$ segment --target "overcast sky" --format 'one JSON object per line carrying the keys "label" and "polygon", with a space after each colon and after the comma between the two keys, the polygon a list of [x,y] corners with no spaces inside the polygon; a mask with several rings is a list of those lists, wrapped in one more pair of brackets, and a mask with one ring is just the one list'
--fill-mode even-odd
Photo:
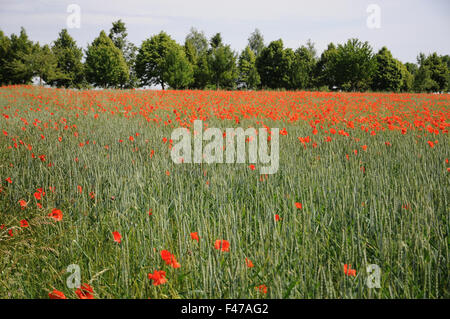
{"label": "overcast sky", "polygon": [[[329,42],[342,43],[353,37],[369,42],[376,51],[385,45],[390,49],[394,56],[404,62],[415,62],[418,52],[445,54],[450,54],[450,0],[385,0],[356,0],[352,1],[322,0],[295,1],[283,0],[270,1],[258,0],[230,0],[226,1],[200,0],[170,0],[152,1],[124,0],[120,1],[108,0],[92,1],[58,0],[28,0],[22,1],[0,0],[0,29],[8,35],[20,32],[20,27],[24,26],[30,38],[43,44],[53,42],[62,28],[67,28],[67,19],[71,14],[68,10],[69,4],[77,4],[81,10],[80,28],[68,28],[69,32],[84,49],[102,30],[109,31],[112,21],[120,19],[126,23],[129,40],[139,46],[143,40],[163,30],[172,36],[179,44],[183,42],[191,27],[204,31],[208,39],[217,32],[221,32],[223,41],[235,50],[241,50],[246,46],[249,35],[256,28],[260,29],[267,45],[272,40],[283,39],[285,46],[295,49],[310,39],[315,43],[319,53],[323,51]],[[369,4],[376,4],[380,10],[380,28],[368,28],[367,21],[370,15],[373,19],[374,11],[366,12]]]}

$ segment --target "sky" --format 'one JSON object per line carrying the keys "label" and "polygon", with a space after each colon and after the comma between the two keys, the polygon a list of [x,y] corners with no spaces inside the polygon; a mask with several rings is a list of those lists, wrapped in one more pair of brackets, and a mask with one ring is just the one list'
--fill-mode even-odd
{"label": "sky", "polygon": [[[25,28],[31,40],[44,44],[51,44],[57,37],[61,29],[66,28],[79,45],[84,48],[97,37],[101,30],[109,32],[112,22],[121,19],[126,23],[129,40],[140,47],[142,41],[164,30],[181,45],[192,27],[204,32],[208,39],[220,31],[224,43],[229,44],[235,51],[241,51],[247,44],[249,35],[257,28],[262,32],[266,44],[274,40],[282,39],[285,46],[295,49],[306,43],[309,38],[314,42],[319,55],[331,41],[338,44],[355,37],[363,41],[368,41],[376,53],[383,45],[387,47],[395,57],[403,62],[415,62],[419,52],[427,53],[450,54],[450,0],[444,0],[352,0],[309,0],[305,1],[283,0],[270,1],[260,0],[230,0],[226,1],[200,0],[127,0],[123,1],[107,0],[84,1],[78,0],[26,0],[20,1],[0,0],[0,28],[7,36],[12,33],[19,34],[21,25]],[[80,9],[79,29],[74,23],[72,3]]]}

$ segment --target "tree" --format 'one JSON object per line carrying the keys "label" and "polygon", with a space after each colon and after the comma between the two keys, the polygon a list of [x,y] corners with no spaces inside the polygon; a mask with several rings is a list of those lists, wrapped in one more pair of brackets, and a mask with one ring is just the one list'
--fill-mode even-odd
{"label": "tree", "polygon": [[217,33],[211,38],[210,43],[210,50],[213,50],[218,48],[222,46],[223,46],[221,35],[220,33]]}
{"label": "tree", "polygon": [[257,57],[260,53],[261,53],[265,46],[264,43],[264,39],[259,29],[255,29],[255,30],[250,36],[248,39],[248,44],[250,48]]}
{"label": "tree", "polygon": [[442,61],[447,65],[447,88],[445,90],[446,92],[450,92],[450,55],[444,55],[446,56],[441,56]]}
{"label": "tree", "polygon": [[207,52],[208,48],[208,43],[207,39],[202,31],[201,32],[192,27],[190,30],[190,33],[186,36],[185,40],[185,44],[189,43],[192,47],[194,53],[197,58]]}
{"label": "tree", "polygon": [[290,73],[290,89],[304,89],[309,88],[313,86],[313,74],[316,62],[314,45],[308,40],[307,46],[302,46],[296,50],[293,59],[291,66]]}
{"label": "tree", "polygon": [[448,71],[447,63],[440,57],[435,53],[426,56],[422,52],[417,58],[419,66],[419,69],[418,69],[414,79],[414,90],[421,92],[425,91],[428,92],[440,92],[446,90],[448,86]]}
{"label": "tree", "polygon": [[182,48],[168,35],[162,31],[160,33],[144,41],[139,49],[136,59],[135,67],[137,75],[142,85],[161,85],[163,91],[167,85],[176,88],[180,88],[189,85],[192,81],[193,71]]}
{"label": "tree", "polygon": [[397,60],[396,62],[399,64],[402,76],[402,80],[400,88],[400,91],[405,92],[409,92],[412,90],[413,82],[414,77],[413,76],[409,71],[405,64],[404,64]]}
{"label": "tree", "polygon": [[129,69],[129,81],[122,86],[132,88],[138,86],[138,81],[134,67],[136,57],[137,47],[132,43],[128,41],[127,37],[127,33],[125,24],[120,19],[112,23],[112,27],[110,30],[109,37],[117,48],[121,51]]}
{"label": "tree", "polygon": [[261,83],[262,87],[277,89],[280,88],[285,88],[289,86],[289,71],[291,62],[290,57],[292,56],[292,52],[283,50],[283,42],[280,38],[279,40],[273,41],[266,47],[262,50],[261,54],[257,57],[256,62],[257,69],[261,79]]}
{"label": "tree", "polygon": [[242,52],[239,57],[238,66],[239,77],[238,78],[238,85],[247,89],[255,89],[259,86],[260,82],[260,78],[256,66],[256,58],[254,53],[248,45]]}
{"label": "tree", "polygon": [[210,48],[208,56],[208,62],[210,74],[211,84],[215,85],[216,89],[223,88],[231,89],[234,88],[238,74],[237,75],[236,59],[236,55],[231,49],[230,45],[223,45],[220,33],[218,33],[211,38],[210,43],[211,48]]}
{"label": "tree", "polygon": [[76,46],[76,43],[72,37],[68,33],[67,29],[62,29],[57,40],[54,43],[51,49],[56,61],[56,69],[55,76],[48,79],[47,83],[60,87],[70,88],[71,87],[75,87],[79,88],[83,86],[84,76],[83,65],[81,61],[83,54],[82,49]]}
{"label": "tree", "polygon": [[34,46],[32,41],[28,39],[28,35],[22,26],[19,36],[12,34],[9,41],[4,40],[4,45],[9,46],[6,57],[4,59],[3,77],[5,82],[11,84],[26,84],[30,83],[33,77],[33,72],[31,67],[25,67],[33,51]]}
{"label": "tree", "polygon": [[9,81],[8,76],[8,71],[6,67],[7,65],[10,54],[10,50],[11,42],[8,36],[4,35],[3,31],[0,30],[0,85],[8,84]]}
{"label": "tree", "polygon": [[168,53],[165,59],[165,64],[164,69],[166,70],[164,77],[171,88],[176,89],[183,89],[189,86],[194,80],[193,75],[193,70],[192,66],[187,59],[184,52],[181,47],[177,45],[169,47]]}
{"label": "tree", "polygon": [[350,39],[343,45],[338,45],[332,73],[338,87],[347,91],[362,91],[369,88],[371,79],[375,68],[375,62],[374,64],[372,49],[368,43],[369,42],[362,42],[357,39]]}
{"label": "tree", "polygon": [[202,89],[206,87],[210,81],[209,67],[208,62],[208,57],[209,53],[208,48],[208,41],[205,36],[203,32],[198,32],[195,28],[191,28],[190,33],[186,37],[184,47],[185,53],[188,60],[193,68],[193,75],[194,79],[192,83],[191,82],[191,87],[198,89]]}
{"label": "tree", "polygon": [[400,90],[403,83],[403,79],[404,73],[402,73],[402,64],[398,60],[394,59],[390,51],[386,47],[382,47],[379,51],[374,57],[375,64],[375,68],[374,72],[371,86],[373,90],[380,91],[388,91],[397,92]]}
{"label": "tree", "polygon": [[96,86],[108,88],[114,88],[123,86],[129,80],[129,72],[128,67],[122,53],[114,44],[104,31],[101,31],[99,36],[89,45],[86,52],[85,73],[87,81]]}
{"label": "tree", "polygon": [[337,53],[337,47],[332,43],[330,43],[325,51],[323,51],[320,57],[315,66],[314,71],[314,80],[315,86],[319,88],[325,86],[332,90],[337,83],[334,73]]}

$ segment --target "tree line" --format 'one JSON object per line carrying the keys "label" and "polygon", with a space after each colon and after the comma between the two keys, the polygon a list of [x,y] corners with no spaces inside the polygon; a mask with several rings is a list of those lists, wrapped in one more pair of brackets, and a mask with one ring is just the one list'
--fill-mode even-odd
{"label": "tree line", "polygon": [[436,53],[427,55],[420,53],[417,58],[417,63],[403,63],[393,57],[391,52],[385,46],[375,53],[369,43],[350,38],[346,43],[336,45],[332,42],[319,56],[311,40],[295,50],[285,47],[281,39],[265,44],[262,33],[257,29],[248,37],[248,45],[238,54],[229,45],[224,43],[219,32],[208,40],[204,34],[192,27],[183,44],[179,44],[163,31],[147,39],[138,47],[129,41],[125,24],[120,20],[114,22],[108,34],[103,30],[85,50],[78,46],[66,29],[62,29],[57,39],[50,45],[41,45],[30,40],[24,28],[16,35],[6,36],[0,29],[0,85],[27,84],[37,77],[40,83],[61,88],[133,88],[159,85],[164,89],[240,89],[249,90],[264,89],[370,91],[409,92],[448,92],[450,84],[450,55],[440,56]]}

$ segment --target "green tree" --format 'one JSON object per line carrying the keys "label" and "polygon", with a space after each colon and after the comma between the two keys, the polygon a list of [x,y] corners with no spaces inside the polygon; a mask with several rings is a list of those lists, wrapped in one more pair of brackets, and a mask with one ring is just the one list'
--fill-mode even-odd
{"label": "green tree", "polygon": [[77,46],[73,38],[71,37],[66,29],[62,29],[57,40],[55,41],[51,49],[56,61],[56,68],[55,77],[49,78],[47,83],[60,87],[70,88],[71,87],[75,87],[79,88],[83,86],[84,76],[83,64],[81,62],[83,55],[82,49]]}
{"label": "green tree", "polygon": [[185,44],[188,43],[191,45],[195,56],[198,57],[206,53],[208,49],[208,41],[206,37],[202,31],[199,31],[194,28],[190,28],[190,33],[186,36],[185,40]]}
{"label": "green tree", "polygon": [[296,50],[294,55],[293,60],[290,71],[290,89],[304,89],[309,88],[313,86],[313,79],[316,62],[314,45],[310,42],[308,42],[307,46],[302,46]]}
{"label": "green tree", "polygon": [[248,89],[255,89],[259,86],[260,82],[260,78],[256,66],[256,58],[254,53],[248,45],[242,52],[239,57],[238,66],[239,77],[238,78],[238,86]]}
{"label": "green tree", "polygon": [[164,78],[166,79],[167,83],[171,88],[176,89],[183,89],[188,87],[194,80],[193,75],[193,68],[186,57],[183,49],[178,45],[174,46],[170,46],[167,55],[165,59],[165,67],[164,65],[165,73]]}
{"label": "green tree", "polygon": [[447,68],[447,89],[446,87],[445,92],[450,92],[450,55],[444,55],[446,56],[441,56],[442,61],[446,64]]}
{"label": "green tree", "polygon": [[284,50],[283,45],[283,41],[280,39],[276,41],[273,41],[266,47],[262,50],[261,54],[257,57],[256,62],[257,69],[261,79],[261,83],[262,87],[276,89],[289,87],[289,71],[292,61],[290,60],[293,52]]}
{"label": "green tree", "polygon": [[405,92],[410,92],[412,89],[413,85],[413,81],[414,77],[413,76],[409,71],[406,65],[397,60],[397,62],[399,65],[401,71],[402,77],[401,85],[400,87],[400,91]]}
{"label": "green tree", "polygon": [[9,59],[11,42],[8,36],[5,35],[1,29],[0,31],[0,85],[8,84],[9,82],[7,65]]}
{"label": "green tree", "polygon": [[425,56],[422,52],[418,57],[419,70],[418,69],[414,79],[414,90],[421,92],[438,92],[445,91],[448,87],[448,72],[449,72],[446,61],[439,56],[435,53]]}
{"label": "green tree", "polygon": [[86,78],[88,82],[96,86],[109,88],[123,87],[129,78],[129,72],[128,67],[121,51],[114,44],[104,31],[101,31],[99,36],[89,45],[86,52],[85,71]]}
{"label": "green tree", "polygon": [[128,66],[129,72],[129,78],[128,82],[123,85],[124,87],[131,88],[138,86],[138,81],[134,66],[136,58],[137,47],[127,39],[127,31],[124,21],[123,23],[120,19],[112,23],[112,27],[110,30],[109,37],[117,48],[121,51],[126,62]]}
{"label": "green tree", "polygon": [[315,66],[314,71],[314,82],[316,87],[318,88],[326,86],[329,89],[333,89],[337,84],[334,72],[337,54],[337,50],[336,46],[332,43],[330,43],[325,51],[323,51],[320,57]]}
{"label": "green tree", "polygon": [[[22,26],[19,36],[12,34],[10,38],[8,51],[7,55],[4,59],[3,77],[6,83],[13,84],[26,84],[31,83],[33,76],[33,71],[31,67],[25,67],[34,49],[34,45],[32,41],[28,39],[28,35]],[[9,42],[4,40],[6,45]]]}
{"label": "green tree", "polygon": [[398,60],[394,59],[390,51],[386,47],[382,47],[379,51],[374,57],[375,67],[371,86],[373,90],[378,91],[388,91],[397,92],[401,89],[403,82],[402,64]]}
{"label": "green tree", "polygon": [[191,28],[190,33],[186,37],[184,47],[185,53],[188,60],[193,68],[193,75],[194,79],[190,86],[190,87],[198,89],[202,89],[206,87],[210,82],[210,78],[208,60],[208,56],[210,52],[208,50],[208,41],[205,36],[203,32],[198,32],[195,28]]}
{"label": "green tree", "polygon": [[264,41],[264,39],[259,29],[255,29],[255,30],[250,36],[248,39],[248,44],[250,48],[257,57],[260,53],[261,53],[265,46]]}
{"label": "green tree", "polygon": [[162,31],[160,33],[144,41],[139,49],[136,59],[136,73],[142,85],[161,85],[163,91],[167,85],[176,88],[180,88],[185,87],[193,81],[193,70],[182,48],[168,35]]}
{"label": "green tree", "polygon": [[375,62],[374,64],[372,49],[368,42],[362,42],[357,39],[350,39],[343,45],[338,45],[332,73],[338,87],[347,91],[363,91],[369,88],[371,80],[375,67]]}
{"label": "green tree", "polygon": [[210,48],[208,56],[208,62],[210,74],[211,83],[215,86],[216,89],[225,88],[230,89],[234,88],[238,76],[236,62],[236,54],[232,51],[230,46],[222,44],[222,39],[220,33],[218,33],[211,38],[210,43],[211,48]]}

